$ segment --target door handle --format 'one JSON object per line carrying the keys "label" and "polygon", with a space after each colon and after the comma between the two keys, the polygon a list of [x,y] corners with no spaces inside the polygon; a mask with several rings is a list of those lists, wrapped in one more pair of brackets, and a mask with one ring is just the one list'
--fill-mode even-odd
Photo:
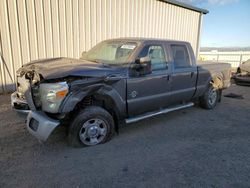
{"label": "door handle", "polygon": [[169,82],[170,78],[170,75],[165,75],[160,78],[164,78],[165,79],[166,78]]}

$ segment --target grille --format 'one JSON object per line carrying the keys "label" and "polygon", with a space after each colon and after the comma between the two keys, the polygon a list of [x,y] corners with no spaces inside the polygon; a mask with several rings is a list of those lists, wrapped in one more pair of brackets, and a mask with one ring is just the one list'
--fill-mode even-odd
{"label": "grille", "polygon": [[24,100],[25,100],[25,96],[24,95],[26,88],[25,87],[27,82],[24,76],[22,77],[17,77],[17,91],[18,97]]}
{"label": "grille", "polygon": [[39,91],[39,87],[38,86],[35,86],[33,87],[32,88],[33,101],[34,101],[36,107],[40,107],[41,105],[40,95]]}

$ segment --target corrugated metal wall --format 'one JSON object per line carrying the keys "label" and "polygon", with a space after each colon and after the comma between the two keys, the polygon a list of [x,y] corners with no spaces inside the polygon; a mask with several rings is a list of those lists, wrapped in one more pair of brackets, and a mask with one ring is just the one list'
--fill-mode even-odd
{"label": "corrugated metal wall", "polygon": [[13,90],[15,81],[15,71],[23,64],[35,59],[63,56],[70,57],[79,57],[82,51],[88,50],[98,42],[105,39],[120,37],[152,37],[172,39],[189,41],[192,45],[195,51],[199,42],[199,21],[201,13],[186,9],[160,1],[154,0],[0,0],[0,52],[1,56],[0,63],[0,92],[5,91]]}

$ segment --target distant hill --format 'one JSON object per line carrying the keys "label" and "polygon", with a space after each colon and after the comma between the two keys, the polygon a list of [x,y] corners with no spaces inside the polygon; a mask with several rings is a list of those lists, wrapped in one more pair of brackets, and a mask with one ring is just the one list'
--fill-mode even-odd
{"label": "distant hill", "polygon": [[250,47],[201,47],[200,50],[202,52],[209,52],[213,50],[216,50],[220,52],[231,51],[250,51]]}

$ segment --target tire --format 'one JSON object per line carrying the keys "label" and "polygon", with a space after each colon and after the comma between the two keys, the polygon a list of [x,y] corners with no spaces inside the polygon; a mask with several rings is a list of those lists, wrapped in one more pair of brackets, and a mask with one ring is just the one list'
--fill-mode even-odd
{"label": "tire", "polygon": [[200,99],[200,104],[202,108],[209,109],[213,109],[216,105],[220,99],[220,94],[219,90],[215,89],[212,85],[210,85],[204,94]]}
{"label": "tire", "polygon": [[91,146],[104,143],[110,140],[114,132],[114,121],[112,116],[104,109],[100,107],[96,106],[89,106],[91,107],[87,107],[78,113],[75,117],[72,123],[70,124],[68,138],[69,144],[74,147],[78,147]]}

